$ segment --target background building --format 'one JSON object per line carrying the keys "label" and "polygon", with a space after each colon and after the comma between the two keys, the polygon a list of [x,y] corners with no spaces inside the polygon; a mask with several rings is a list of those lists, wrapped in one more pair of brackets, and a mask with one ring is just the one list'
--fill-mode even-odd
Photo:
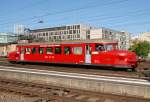
{"label": "background building", "polygon": [[143,32],[145,33],[141,33],[138,38],[140,41],[146,41],[150,42],[150,32]]}
{"label": "background building", "polygon": [[8,53],[15,50],[16,48],[16,44],[12,44],[12,43],[16,43],[17,42],[17,38],[18,38],[15,34],[11,33],[0,33],[0,56],[7,56]]}
{"label": "background building", "polygon": [[17,41],[17,36],[15,34],[11,33],[0,33],[0,44],[4,44],[13,43]]}
{"label": "background building", "polygon": [[118,41],[118,48],[121,49],[127,50],[130,46],[130,40],[131,36],[130,38],[130,33],[126,32],[118,31],[106,28],[93,28],[95,29],[91,29],[90,32],[90,39],[102,39],[107,40]]}
{"label": "background building", "polygon": [[39,41],[45,41],[45,42],[49,41],[53,41],[68,40],[84,40],[97,39],[110,40],[114,41],[118,41],[118,48],[120,49],[127,50],[130,46],[130,33],[126,32],[118,31],[106,28],[95,28],[88,25],[80,24],[75,24],[71,25],[67,25],[63,26],[55,27],[40,29],[30,30],[30,33],[27,33],[26,37],[27,36],[32,36],[34,40],[35,39],[39,39]]}
{"label": "background building", "polygon": [[0,57],[5,57],[9,54],[8,53],[16,50],[16,45],[18,44],[0,44]]}
{"label": "background building", "polygon": [[46,41],[52,41],[67,40],[86,40],[88,31],[90,30],[90,26],[81,24],[76,24],[72,25],[69,25],[57,27],[47,28],[41,29],[31,30],[29,34],[27,34],[28,36],[31,35],[35,37],[36,38],[41,38],[45,40]]}

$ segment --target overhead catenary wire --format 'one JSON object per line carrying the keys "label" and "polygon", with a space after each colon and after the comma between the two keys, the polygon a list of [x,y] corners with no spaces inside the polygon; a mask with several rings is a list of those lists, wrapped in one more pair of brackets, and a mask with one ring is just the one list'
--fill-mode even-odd
{"label": "overhead catenary wire", "polygon": [[[5,22],[0,24],[0,26],[9,25],[13,24],[11,23],[19,22],[23,23],[23,22],[28,24],[29,21],[32,26],[34,25],[38,25],[38,24],[34,22],[37,18],[45,17],[54,16],[62,14],[63,14],[79,11],[84,11],[86,9],[90,9],[91,6],[91,8],[100,7],[95,5],[99,5],[98,3],[93,5],[87,6],[86,5],[84,6],[79,8],[75,8],[63,10],[52,12],[45,13],[36,17],[25,18],[22,19],[9,22]],[[85,19],[84,17],[83,20],[83,21],[92,22],[90,23],[95,22],[100,22],[104,21],[102,22],[109,20],[109,22],[107,23],[112,24],[112,26],[118,23],[118,22],[120,23],[120,26],[122,23],[122,26],[124,22],[119,22],[119,21],[117,22],[116,22],[112,20],[116,20],[117,21],[119,19],[127,17],[131,17],[135,18],[133,17],[138,15],[147,16],[148,16],[147,12],[143,10],[142,12],[142,10],[140,11],[141,10],[137,11],[139,10],[134,11],[133,9],[133,13],[135,14],[131,14],[129,13],[128,15],[122,16],[118,15],[112,16],[106,16],[108,15],[104,13],[103,16],[103,18],[101,14],[94,17],[94,16],[89,17]],[[116,4],[124,3],[125,2],[129,0],[124,1],[126,0],[120,0],[118,1],[111,1],[108,3],[107,3],[101,7],[106,6],[108,6]],[[82,22],[82,20],[80,19],[76,22]],[[133,26],[135,25],[133,24],[132,24]],[[61,20],[64,21],[66,20]],[[73,20],[72,22],[74,22]]]}
{"label": "overhead catenary wire", "polygon": [[[30,17],[18,20],[14,20],[10,22],[2,23],[0,23],[0,25],[5,25],[15,22],[22,22],[20,21],[24,22],[27,21],[25,22],[30,21],[34,19],[48,16],[61,14],[69,12],[72,12],[80,10],[93,8],[99,6],[99,4],[94,4],[96,5],[89,5],[82,7],[70,9],[65,10],[61,11],[63,10],[59,11],[46,13],[42,15],[38,16],[36,16],[36,18],[32,16],[33,17]],[[118,0],[120,1],[117,1],[113,2],[115,1],[109,2],[108,4],[104,4],[101,6],[107,6],[113,4],[120,3],[122,3],[129,0]]]}

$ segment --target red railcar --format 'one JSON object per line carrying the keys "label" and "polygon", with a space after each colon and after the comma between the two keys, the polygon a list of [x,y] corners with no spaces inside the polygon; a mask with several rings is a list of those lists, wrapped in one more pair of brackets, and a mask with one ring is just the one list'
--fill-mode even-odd
{"label": "red railcar", "polygon": [[18,45],[17,47],[17,51],[9,53],[8,58],[10,62],[35,62],[50,63],[54,63],[73,64],[94,65],[102,66],[106,66],[132,69],[136,68],[137,64],[136,55],[134,52],[132,52],[124,50],[118,50],[117,47],[117,42],[89,41],[85,41],[87,42],[68,42],[58,43],[40,44],[36,44]]}

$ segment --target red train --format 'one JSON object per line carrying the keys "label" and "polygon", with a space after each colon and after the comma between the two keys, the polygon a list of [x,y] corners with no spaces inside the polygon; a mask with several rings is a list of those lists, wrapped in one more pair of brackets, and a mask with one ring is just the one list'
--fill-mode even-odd
{"label": "red train", "polygon": [[39,44],[34,44],[18,45],[17,47],[17,51],[9,53],[8,58],[10,62],[35,62],[50,63],[54,63],[73,64],[91,65],[102,66],[107,66],[114,67],[131,69],[132,70],[137,67],[136,53],[124,50],[118,50],[117,47],[117,42],[90,41],[85,41],[87,42],[67,42],[59,43]]}

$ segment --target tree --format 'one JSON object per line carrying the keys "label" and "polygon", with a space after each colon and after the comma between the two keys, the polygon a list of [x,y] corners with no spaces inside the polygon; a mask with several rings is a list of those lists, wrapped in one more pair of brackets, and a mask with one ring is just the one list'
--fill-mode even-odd
{"label": "tree", "polygon": [[129,50],[134,51],[135,51],[138,56],[147,57],[148,55],[149,52],[150,54],[150,43],[146,41],[141,42],[135,43],[134,42],[133,46],[130,47]]}

